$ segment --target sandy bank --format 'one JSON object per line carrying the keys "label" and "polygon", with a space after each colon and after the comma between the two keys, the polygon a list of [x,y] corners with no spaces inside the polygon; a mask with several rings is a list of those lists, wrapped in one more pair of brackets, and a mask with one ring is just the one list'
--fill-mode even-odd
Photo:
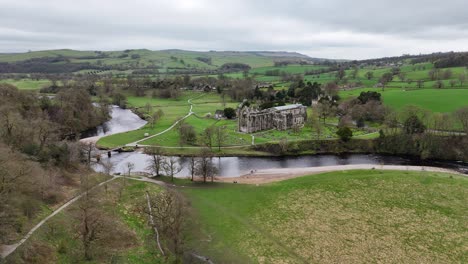
{"label": "sandy bank", "polygon": [[464,175],[453,170],[435,167],[421,166],[389,165],[358,164],[360,165],[343,165],[327,166],[315,167],[293,168],[288,168],[266,169],[254,171],[253,173],[247,174],[239,177],[223,178],[217,178],[217,181],[222,182],[227,182],[231,183],[235,181],[238,183],[253,184],[260,184],[280,181],[297,177],[308,175],[334,171],[355,170],[361,169],[365,170],[368,169],[389,170],[412,171],[421,171],[440,172]]}

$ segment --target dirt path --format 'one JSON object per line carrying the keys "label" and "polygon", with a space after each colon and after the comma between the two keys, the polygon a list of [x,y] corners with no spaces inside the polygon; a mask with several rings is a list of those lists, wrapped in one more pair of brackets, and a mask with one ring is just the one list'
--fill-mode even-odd
{"label": "dirt path", "polygon": [[239,177],[218,177],[217,182],[226,182],[231,183],[235,181],[238,183],[251,184],[261,184],[280,181],[307,175],[336,171],[353,170],[369,170],[373,169],[382,170],[416,171],[423,171],[440,172],[464,175],[453,170],[435,167],[420,166],[392,165],[357,164],[359,165],[344,165],[326,166],[316,167],[294,168],[288,168],[266,169],[254,171],[253,173],[244,175]]}

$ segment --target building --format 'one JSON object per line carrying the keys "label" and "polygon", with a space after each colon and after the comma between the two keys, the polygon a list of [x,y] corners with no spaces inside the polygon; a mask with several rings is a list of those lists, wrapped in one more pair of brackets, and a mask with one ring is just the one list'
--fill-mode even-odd
{"label": "building", "polygon": [[225,118],[224,111],[225,110],[216,110],[214,117],[214,118],[220,120],[218,119],[223,119]]}
{"label": "building", "polygon": [[306,107],[300,104],[294,104],[290,105],[269,108],[264,110],[260,110],[249,107],[242,107],[238,109],[238,129],[240,132],[251,133],[259,131],[273,129],[282,130],[286,130],[296,126],[302,126],[305,122],[307,118],[307,114]]}

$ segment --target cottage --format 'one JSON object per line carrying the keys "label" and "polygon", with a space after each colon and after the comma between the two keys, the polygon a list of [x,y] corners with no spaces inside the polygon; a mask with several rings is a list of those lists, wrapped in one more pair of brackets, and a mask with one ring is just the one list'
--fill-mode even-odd
{"label": "cottage", "polygon": [[306,107],[300,104],[293,104],[290,105],[274,107],[263,110],[254,109],[250,107],[242,107],[238,109],[238,129],[240,132],[251,133],[259,131],[273,129],[282,130],[286,130],[296,126],[302,126],[305,122],[307,118],[307,114]]}

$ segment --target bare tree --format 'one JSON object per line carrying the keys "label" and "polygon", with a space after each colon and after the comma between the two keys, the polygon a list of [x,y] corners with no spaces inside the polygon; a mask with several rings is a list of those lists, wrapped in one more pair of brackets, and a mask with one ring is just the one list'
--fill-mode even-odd
{"label": "bare tree", "polygon": [[466,80],[466,76],[465,73],[460,73],[459,77],[458,77],[460,84],[460,86],[464,86],[463,85]]}
{"label": "bare tree", "polygon": [[195,157],[191,156],[193,157],[190,157],[189,164],[189,169],[191,176],[191,181],[195,180],[194,179],[194,175],[196,172],[196,162]]}
{"label": "bare tree", "polygon": [[176,262],[178,262],[180,257],[183,255],[184,229],[186,213],[183,197],[176,192],[168,189],[168,190],[158,193],[150,197],[149,201],[150,208],[144,210],[144,212],[152,217],[153,221],[152,222],[153,228],[157,228],[161,234],[165,239],[167,249],[168,248],[173,252],[177,259]]}
{"label": "bare tree", "polygon": [[164,162],[163,167],[165,174],[171,176],[171,180],[173,183],[174,179],[174,175],[178,173],[182,170],[182,168],[179,164],[179,162],[177,158],[175,157],[170,157]]}
{"label": "bare tree", "polygon": [[220,126],[216,127],[216,139],[219,151],[221,150],[221,146],[224,141],[225,141],[226,137],[227,137],[226,132],[225,126]]}
{"label": "bare tree", "polygon": [[95,144],[92,142],[81,143],[81,148],[86,158],[87,165],[90,166],[91,164],[92,154],[95,149]]}
{"label": "bare tree", "polygon": [[115,168],[115,164],[110,161],[112,160],[108,159],[106,160],[101,162],[102,168],[103,166],[104,172],[105,174],[110,176],[114,168]]}
{"label": "bare tree", "polygon": [[210,126],[204,130],[202,138],[203,140],[204,145],[212,149],[214,134],[214,128]]}
{"label": "bare tree", "polygon": [[84,258],[87,260],[92,260],[92,253],[91,253],[93,244],[100,238],[100,235],[103,230],[103,223],[101,220],[102,215],[96,207],[97,201],[90,191],[92,186],[89,182],[89,178],[88,174],[81,176],[81,189],[85,194],[78,202],[76,218],[80,219],[75,229],[80,240],[82,244],[84,252]]}
{"label": "bare tree", "polygon": [[212,157],[213,157],[212,153],[209,148],[204,148],[201,152],[199,159],[196,166],[196,170],[197,174],[203,177],[203,182],[206,183],[206,179],[211,176],[211,180],[213,183],[214,179],[214,175],[216,174],[217,170],[212,161]]}
{"label": "bare tree", "polygon": [[462,125],[465,132],[466,133],[468,134],[468,107],[463,107],[455,112],[455,117],[459,120]]}
{"label": "bare tree", "polygon": [[147,153],[150,157],[150,158],[147,162],[148,164],[147,169],[151,171],[155,176],[160,176],[163,169],[164,162],[164,158],[162,154],[162,151],[160,147],[156,146],[157,147],[152,147],[147,149]]}
{"label": "bare tree", "polygon": [[126,162],[128,163],[125,163],[126,172],[128,173],[124,174],[124,187],[126,184],[126,176],[125,178],[126,174],[129,178],[131,175],[131,173],[135,167],[135,164],[131,162]]}

